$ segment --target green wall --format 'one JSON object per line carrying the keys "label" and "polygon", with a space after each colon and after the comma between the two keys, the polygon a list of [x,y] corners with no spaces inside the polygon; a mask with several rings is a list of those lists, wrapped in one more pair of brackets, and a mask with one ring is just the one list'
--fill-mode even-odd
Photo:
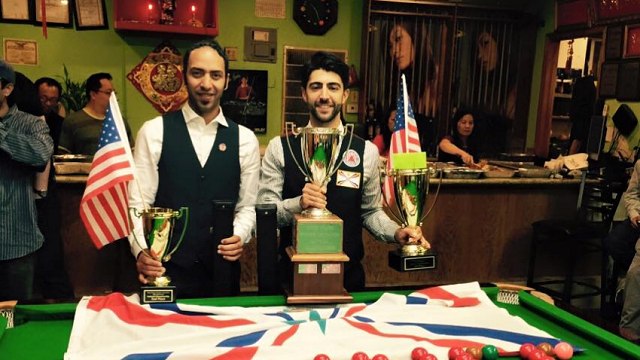
{"label": "green wall", "polygon": [[546,35],[554,31],[555,21],[555,2],[547,0],[542,2],[537,3],[539,7],[533,11],[543,23],[542,27],[538,28],[535,52],[535,59],[532,78],[531,93],[529,109],[527,139],[525,148],[532,150],[535,144],[536,126],[538,110],[539,95],[542,76],[542,70],[545,46],[546,39]]}
{"label": "green wall", "polygon": [[[0,24],[1,38],[37,40],[39,56],[39,66],[15,66],[16,70],[22,72],[33,80],[43,76],[62,76],[65,63],[73,80],[82,81],[90,74],[105,71],[113,75],[123,115],[127,118],[135,134],[142,124],[159,113],[148,102],[131,84],[125,77],[144,57],[166,38],[183,53],[188,46],[200,38],[149,33],[120,33],[113,30],[113,0],[106,0],[110,30],[77,31],[73,29],[48,28],[48,39],[43,38],[41,27],[19,24]],[[363,0],[339,1],[339,21],[325,36],[308,36],[301,31],[292,19],[293,0],[286,0],[286,19],[258,18],[254,16],[254,0],[218,0],[220,32],[216,38],[224,47],[238,47],[238,60],[230,63],[232,69],[268,70],[269,82],[267,134],[258,136],[261,143],[266,144],[269,139],[280,134],[282,102],[283,49],[285,45],[312,48],[347,49],[349,60],[359,70]],[[276,63],[244,62],[244,26],[253,26],[277,29],[278,42]],[[357,121],[356,115],[348,115],[348,121]]]}

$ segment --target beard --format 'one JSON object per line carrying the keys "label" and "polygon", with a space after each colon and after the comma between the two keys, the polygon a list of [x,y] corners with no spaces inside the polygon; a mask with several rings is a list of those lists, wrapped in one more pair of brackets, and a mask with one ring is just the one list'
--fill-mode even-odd
{"label": "beard", "polygon": [[318,109],[317,111],[317,106],[324,105],[323,103],[317,102],[313,104],[307,104],[312,117],[322,123],[329,123],[335,119],[341,112],[342,104],[333,104],[333,110],[328,116],[319,114]]}
{"label": "beard", "polygon": [[192,90],[188,89],[188,95],[189,93],[188,102],[191,107],[198,115],[203,116],[211,112],[217,108],[219,104],[219,98],[214,97],[210,98],[210,100],[206,102],[201,101],[200,97],[197,92]]}

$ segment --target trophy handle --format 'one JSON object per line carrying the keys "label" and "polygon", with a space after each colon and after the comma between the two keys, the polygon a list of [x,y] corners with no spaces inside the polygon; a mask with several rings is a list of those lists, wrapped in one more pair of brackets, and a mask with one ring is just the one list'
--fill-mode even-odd
{"label": "trophy handle", "polygon": [[[380,172],[385,176],[380,176],[380,182],[383,201],[385,206],[394,219],[403,226],[407,226],[401,215],[394,210],[395,207],[390,204],[385,194],[384,187],[387,179],[390,175],[388,174],[386,169],[380,169]],[[423,217],[421,221],[425,218]]]}
{"label": "trophy handle", "polygon": [[179,219],[184,216],[184,219],[182,232],[178,241],[176,245],[171,249],[169,253],[164,256],[163,258],[171,257],[180,246],[183,241],[188,226],[189,214],[189,208],[187,207],[181,207],[179,211],[174,211],[174,214],[177,219]]}
{"label": "trophy handle", "polygon": [[[133,234],[134,239],[138,246],[142,249],[143,249],[147,246],[142,246],[142,245],[136,235],[135,231],[133,231],[133,219],[131,215],[133,214],[134,217],[141,218],[142,214],[137,208],[133,207],[129,207],[128,216],[129,214],[129,220],[131,225],[131,229],[130,229],[132,236]],[[144,228],[144,223],[143,226]]]}
{"label": "trophy handle", "polygon": [[[296,165],[301,172],[307,179],[310,178],[307,171],[304,170],[297,160],[296,156],[292,149],[289,138],[288,134],[286,135],[285,135],[288,148],[293,159]],[[290,131],[296,137],[301,134],[302,130],[297,130],[295,123],[291,122],[286,122],[285,125],[285,129],[287,133]]]}
{"label": "trophy handle", "polygon": [[[443,175],[443,171],[440,171],[439,176],[439,180],[435,195],[434,200],[430,207],[429,208],[425,213],[420,220],[420,227],[422,224],[424,219],[430,214],[434,207],[437,201],[441,184],[442,184]],[[436,169],[429,168],[429,171],[437,172],[437,165],[435,165]]]}
{"label": "trophy handle", "polygon": [[[344,128],[343,127],[343,132],[342,136],[344,137],[348,133],[350,133],[349,142],[346,148],[347,150],[350,149],[351,144],[352,142],[354,130],[354,125],[352,124],[346,124]],[[344,151],[340,160],[334,167],[328,175],[325,180],[328,183],[331,179],[338,169],[342,164],[347,153],[347,151]],[[327,184],[323,184],[323,186],[325,185]]]}

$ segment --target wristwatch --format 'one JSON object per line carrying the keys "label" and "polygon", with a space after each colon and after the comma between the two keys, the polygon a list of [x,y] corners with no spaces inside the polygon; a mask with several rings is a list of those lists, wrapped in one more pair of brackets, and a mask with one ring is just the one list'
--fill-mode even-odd
{"label": "wristwatch", "polygon": [[44,198],[47,197],[47,190],[39,190],[35,188],[33,190],[35,194],[39,196],[40,198]]}

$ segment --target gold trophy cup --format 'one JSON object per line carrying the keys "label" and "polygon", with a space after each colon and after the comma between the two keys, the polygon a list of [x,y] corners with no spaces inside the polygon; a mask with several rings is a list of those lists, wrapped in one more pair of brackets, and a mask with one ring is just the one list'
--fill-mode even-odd
{"label": "gold trophy cup", "polygon": [[[313,208],[294,215],[293,246],[285,249],[293,265],[292,287],[288,291],[287,303],[309,303],[348,302],[353,298],[344,290],[343,283],[344,262],[350,260],[342,249],[343,221],[326,209]],[[322,188],[326,187],[344,159],[339,158],[341,143],[350,131],[348,147],[350,147],[353,134],[353,125],[347,125],[343,129],[306,127],[296,128],[294,123],[287,122],[287,131],[300,140],[300,148],[294,149],[288,136],[287,139],[288,148],[298,168],[307,180]]]}
{"label": "gold trophy cup", "polygon": [[[383,190],[383,196],[390,213],[405,227],[421,227],[424,220],[429,213],[426,208],[429,191],[429,180],[436,172],[435,168],[427,166],[426,168],[410,169],[381,169],[381,180],[383,187],[387,177],[391,177],[393,185],[393,200],[388,198]],[[431,269],[436,267],[436,256],[419,244],[406,244],[398,249],[389,253],[389,265],[399,271],[407,271]]]}
{"label": "gold trophy cup", "polygon": [[[141,211],[135,208],[129,208],[130,214],[142,220],[144,239],[149,251],[149,255],[158,260],[165,262],[169,261],[172,255],[180,246],[184,238],[188,222],[189,214],[189,208],[183,207],[179,210],[157,207],[152,207]],[[175,286],[170,286],[170,278],[164,274],[161,276],[147,279],[153,286],[141,286],[141,303],[145,304],[150,303],[170,303],[175,302]],[[173,241],[173,232],[176,220],[183,218],[183,226],[181,234],[177,241]],[[134,231],[134,238],[139,245],[140,242]]]}

